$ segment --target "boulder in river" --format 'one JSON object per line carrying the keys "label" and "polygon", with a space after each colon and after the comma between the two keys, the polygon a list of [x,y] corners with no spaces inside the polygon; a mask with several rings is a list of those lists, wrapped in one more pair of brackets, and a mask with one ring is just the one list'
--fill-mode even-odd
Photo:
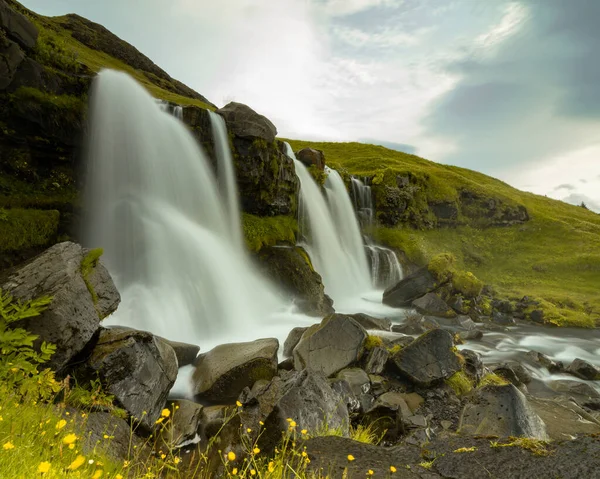
{"label": "boulder in river", "polygon": [[244,388],[251,387],[258,379],[271,380],[277,373],[277,352],[280,344],[277,339],[270,338],[257,340],[252,342],[223,344],[216,347],[202,356],[198,362],[193,375],[193,392],[197,399],[204,402],[220,404],[233,404]]}
{"label": "boulder in river", "polygon": [[593,381],[596,380],[600,380],[600,369],[594,365],[582,359],[576,358],[572,362],[567,368],[566,372],[567,372],[581,379]]}
{"label": "boulder in river", "polygon": [[413,301],[436,289],[441,285],[426,267],[420,269],[403,279],[401,281],[385,290],[383,294],[383,303],[393,307],[405,307],[410,306]]}
{"label": "boulder in river", "polygon": [[435,293],[430,292],[419,298],[412,301],[412,306],[421,314],[444,318],[448,317],[452,318],[457,316],[456,314],[440,296]]}

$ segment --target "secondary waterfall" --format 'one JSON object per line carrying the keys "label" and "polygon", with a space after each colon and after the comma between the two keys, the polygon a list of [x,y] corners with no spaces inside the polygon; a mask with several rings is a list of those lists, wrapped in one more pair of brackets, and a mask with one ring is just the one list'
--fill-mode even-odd
{"label": "secondary waterfall", "polygon": [[299,220],[301,232],[307,242],[306,247],[315,268],[322,276],[326,291],[334,300],[336,310],[347,300],[354,300],[370,289],[369,272],[359,230],[348,194],[339,175],[331,169],[326,185],[327,201],[305,166],[296,159],[290,145],[286,144],[288,156],[294,159],[296,172],[301,184],[300,197]]}
{"label": "secondary waterfall", "polygon": [[[365,246],[371,270],[372,286],[378,289],[383,289],[400,281],[403,277],[403,273],[402,268],[395,253],[388,248],[373,243],[370,238],[366,238],[366,244]],[[373,205],[371,187],[367,185],[356,177],[351,178],[352,194],[356,211],[362,227],[368,229],[373,225],[374,221],[375,209]]]}
{"label": "secondary waterfall", "polygon": [[[226,187],[223,195],[211,168],[195,140],[181,122],[160,107],[145,89],[124,73],[103,70],[94,82],[91,98],[91,123],[86,178],[86,195],[85,242],[87,246],[105,248],[103,257],[122,295],[122,301],[114,320],[125,325],[148,330],[172,339],[193,342],[225,336],[245,330],[255,335],[256,325],[281,306],[271,285],[253,270],[243,248],[239,226],[240,222],[235,182],[226,178],[234,170],[229,166],[219,167],[219,174]],[[223,122],[214,118],[216,151],[224,155],[219,164],[231,162],[227,155]]]}

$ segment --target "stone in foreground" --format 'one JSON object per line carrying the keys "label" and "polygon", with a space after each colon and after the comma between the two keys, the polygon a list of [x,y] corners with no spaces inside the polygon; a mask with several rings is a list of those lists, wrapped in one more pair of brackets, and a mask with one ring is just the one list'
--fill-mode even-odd
{"label": "stone in foreground", "polygon": [[367,335],[363,327],[350,317],[340,314],[334,314],[325,318],[320,324],[310,327],[303,335],[293,352],[295,370],[309,369],[320,372],[326,376],[330,376],[343,369],[356,363],[362,356]]}
{"label": "stone in foreground", "polygon": [[400,372],[403,375],[413,382],[423,387],[429,387],[441,380],[446,379],[461,369],[461,365],[458,356],[454,353],[452,336],[446,331],[439,328],[424,334],[392,357],[392,361]]}
{"label": "stone in foreground", "polygon": [[98,329],[101,319],[115,311],[120,301],[120,296],[108,272],[98,260],[92,265],[85,278],[82,272],[82,263],[88,252],[79,245],[71,242],[64,242],[53,246],[23,265],[11,270],[0,278],[0,288],[23,301],[34,299],[45,295],[53,297],[52,303],[41,315],[21,321],[18,325],[33,334],[40,336],[37,343],[45,341],[56,345],[56,352],[46,366],[60,371],[76,354],[80,353]]}
{"label": "stone in foreground", "polygon": [[224,344],[216,347],[207,353],[199,360],[193,375],[193,392],[197,399],[204,402],[222,404],[233,404],[244,388],[251,387],[258,379],[270,380],[277,374],[277,353],[279,346],[278,340],[270,338],[258,340],[252,342]]}

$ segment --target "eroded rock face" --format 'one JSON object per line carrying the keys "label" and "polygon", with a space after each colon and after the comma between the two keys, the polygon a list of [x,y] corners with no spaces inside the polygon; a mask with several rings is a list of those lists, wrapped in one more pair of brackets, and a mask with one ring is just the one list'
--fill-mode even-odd
{"label": "eroded rock face", "polygon": [[258,379],[270,380],[277,374],[277,353],[279,346],[278,339],[263,339],[252,342],[224,344],[216,347],[204,355],[198,362],[193,375],[193,390],[197,400],[219,404],[233,404],[244,388],[251,387]]}
{"label": "eroded rock face", "polygon": [[308,315],[322,317],[334,312],[332,299],[325,292],[321,276],[315,271],[307,260],[308,256],[302,248],[296,247],[285,248],[281,247],[263,247],[258,254],[260,267],[263,273],[282,288],[290,300],[294,300],[302,312]]}
{"label": "eroded rock face", "polygon": [[393,307],[403,307],[410,306],[413,301],[435,290],[439,285],[434,277],[427,268],[422,268],[385,290],[383,294],[383,303]]}
{"label": "eroded rock face", "polygon": [[362,356],[367,334],[363,327],[350,317],[339,314],[334,314],[325,318],[320,324],[310,327],[303,335],[293,352],[295,370],[309,369],[320,372],[327,377],[357,362]]}
{"label": "eroded rock face", "polygon": [[467,404],[463,410],[459,427],[459,432],[474,435],[478,434],[495,435],[502,437],[525,437],[543,440],[547,439],[545,424],[529,404],[525,396],[513,384],[499,386],[487,386],[478,391],[473,403]]}
{"label": "eroded rock face", "polygon": [[423,387],[428,387],[441,380],[446,379],[461,369],[461,365],[459,359],[453,350],[453,343],[452,336],[446,330],[435,329],[424,334],[393,356],[391,360],[401,374],[413,382]]}
{"label": "eroded rock face", "polygon": [[301,162],[307,167],[314,166],[320,170],[323,171],[325,167],[325,159],[324,155],[322,151],[311,148],[305,148],[295,153],[297,159]]}
{"label": "eroded rock face", "polygon": [[151,430],[159,417],[164,406],[168,395],[177,377],[178,369],[176,355],[170,346],[154,337],[151,333],[116,327],[109,329],[103,329],[100,333],[98,340],[86,362],[76,370],[76,378],[99,378],[105,391],[114,396],[117,402],[125,409],[147,430]]}
{"label": "eroded rock face", "polygon": [[[79,245],[71,242],[64,242],[53,246],[27,263],[12,270],[0,277],[0,288],[25,301],[47,295],[54,299],[46,311],[39,316],[21,321],[19,326],[34,334],[39,336],[37,343],[44,341],[55,344],[57,349],[47,366],[60,371],[76,354],[80,353],[96,332],[102,319],[116,310],[120,300],[120,296],[108,272],[100,262],[96,263],[85,279],[82,273],[82,262],[88,252]],[[90,291],[95,291],[95,299]]]}
{"label": "eroded rock face", "polygon": [[231,102],[217,111],[225,120],[229,131],[238,137],[249,138],[260,138],[273,143],[278,132],[275,126],[269,119],[264,116],[259,114],[246,105],[235,102]]}

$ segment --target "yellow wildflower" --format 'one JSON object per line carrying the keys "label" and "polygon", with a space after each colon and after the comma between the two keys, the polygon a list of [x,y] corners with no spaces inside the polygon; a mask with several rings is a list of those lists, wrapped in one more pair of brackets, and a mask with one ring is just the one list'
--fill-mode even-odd
{"label": "yellow wildflower", "polygon": [[390,466],[390,471],[391,473],[395,473],[397,471],[396,467],[392,466]]}
{"label": "yellow wildflower", "polygon": [[297,425],[297,423],[293,420],[289,422],[289,427],[292,429],[296,427]]}
{"label": "yellow wildflower", "polygon": [[240,401],[236,401],[236,406],[238,407],[242,407],[242,403]]}
{"label": "yellow wildflower", "polygon": [[117,474],[115,477],[115,479],[123,479],[123,476],[121,474]]}
{"label": "yellow wildflower", "polygon": [[3,449],[6,450],[10,450],[15,448],[15,446],[9,441],[10,442],[6,442],[3,446]]}
{"label": "yellow wildflower", "polygon": [[302,429],[301,432],[302,435],[306,435],[308,431],[306,429]]}
{"label": "yellow wildflower", "polygon": [[260,453],[260,449],[257,447],[256,446],[253,450],[254,455],[255,454],[259,454]]}
{"label": "yellow wildflower", "polygon": [[350,461],[350,462],[355,460],[355,457],[351,454],[350,453],[347,457],[348,461]]}
{"label": "yellow wildflower", "polygon": [[372,470],[368,470],[367,474],[370,476],[372,476],[374,473],[374,471]]}
{"label": "yellow wildflower", "polygon": [[251,428],[247,428],[247,433],[251,433],[252,431],[252,429]]}
{"label": "yellow wildflower", "polygon": [[103,470],[99,469],[98,468],[92,477],[92,479],[99,479],[103,474]]}
{"label": "yellow wildflower", "polygon": [[155,424],[159,424],[163,422],[164,421],[164,417],[160,417],[159,419],[155,421]]}
{"label": "yellow wildflower", "polygon": [[68,467],[69,470],[75,470],[81,466],[85,463],[85,457],[81,455],[80,455],[76,457],[76,458]]}
{"label": "yellow wildflower", "polygon": [[306,451],[304,451],[301,453],[302,457],[307,457],[307,455]]}
{"label": "yellow wildflower", "polygon": [[51,464],[49,462],[45,461],[43,462],[41,462],[38,467],[38,472],[42,474],[43,474],[47,473],[50,469],[51,468]]}
{"label": "yellow wildflower", "polygon": [[71,433],[72,434],[69,434],[63,438],[63,444],[68,445],[72,444],[77,440],[77,436],[75,434]]}
{"label": "yellow wildflower", "polygon": [[239,469],[235,468],[232,470],[232,474],[235,475],[237,474],[238,470]]}
{"label": "yellow wildflower", "polygon": [[227,459],[230,461],[234,461],[236,458],[235,452],[231,451],[227,453]]}
{"label": "yellow wildflower", "polygon": [[69,444],[68,448],[72,450],[73,449],[75,448],[75,444]]}
{"label": "yellow wildflower", "polygon": [[66,425],[66,420],[62,419],[56,424],[56,429],[59,430],[65,427]]}
{"label": "yellow wildflower", "polygon": [[273,461],[270,461],[268,464],[268,472],[273,473],[275,469],[275,466]]}
{"label": "yellow wildflower", "polygon": [[166,458],[166,454],[162,453],[164,454],[161,454],[160,458],[161,456],[161,459],[165,460],[164,459]]}
{"label": "yellow wildflower", "polygon": [[161,411],[161,416],[167,418],[169,417],[171,413],[169,409],[166,408]]}
{"label": "yellow wildflower", "polygon": [[[259,425],[262,426],[264,426],[264,422],[263,421],[259,421]],[[0,419],[1,421],[1,417],[0,415]]]}
{"label": "yellow wildflower", "polygon": [[251,469],[250,472],[251,476],[252,476],[256,475],[256,471],[253,469]]}
{"label": "yellow wildflower", "polygon": [[178,457],[175,457],[173,460],[173,461],[175,465],[180,464],[178,463],[182,460]]}

